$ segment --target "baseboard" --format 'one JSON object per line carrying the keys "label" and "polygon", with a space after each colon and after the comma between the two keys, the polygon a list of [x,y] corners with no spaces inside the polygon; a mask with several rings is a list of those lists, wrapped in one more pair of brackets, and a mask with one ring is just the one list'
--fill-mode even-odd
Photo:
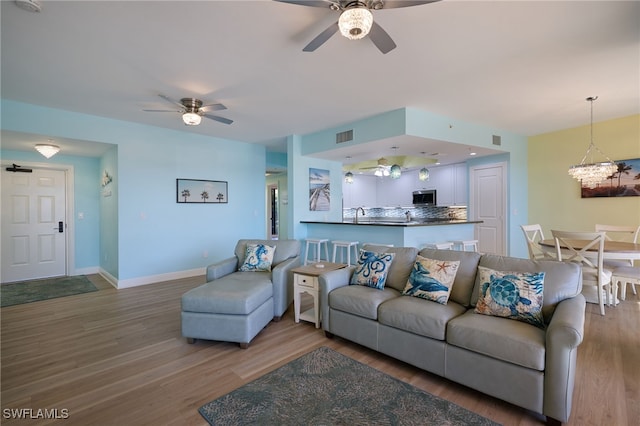
{"label": "baseboard", "polygon": [[109,280],[116,288],[120,289],[152,284],[160,282],[192,277],[206,274],[204,268],[196,268],[198,269],[187,270],[149,276],[120,280],[115,279],[115,285],[109,278],[105,277],[105,279]]}
{"label": "baseboard", "polygon": [[73,274],[71,275],[84,275],[99,274],[100,272],[100,268],[98,267],[89,267],[85,268],[75,269]]}

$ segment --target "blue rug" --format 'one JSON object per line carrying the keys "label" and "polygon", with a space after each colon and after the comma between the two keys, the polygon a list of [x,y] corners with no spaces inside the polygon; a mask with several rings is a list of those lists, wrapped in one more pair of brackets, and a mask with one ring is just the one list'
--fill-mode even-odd
{"label": "blue rug", "polygon": [[497,423],[419,389],[325,347],[321,347],[249,383],[230,393],[200,407],[199,412],[211,425],[365,425],[450,425],[468,426],[472,425],[493,426]]}
{"label": "blue rug", "polygon": [[0,306],[4,307],[68,296],[98,291],[94,284],[85,276],[79,276],[59,277],[4,284],[0,285]]}

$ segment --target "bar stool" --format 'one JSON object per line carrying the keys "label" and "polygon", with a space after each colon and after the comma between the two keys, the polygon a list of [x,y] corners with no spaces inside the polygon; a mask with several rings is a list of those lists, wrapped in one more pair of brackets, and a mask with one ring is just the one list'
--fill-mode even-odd
{"label": "bar stool", "polygon": [[[321,262],[321,248],[324,244],[324,248],[325,256],[326,260],[329,261],[328,246],[328,239],[314,239],[310,238],[306,240],[306,245],[305,252],[304,265],[307,265],[309,260],[317,262]],[[308,258],[309,250],[310,245],[315,245],[315,258],[310,259]]]}
{"label": "bar stool", "polygon": [[344,255],[342,249],[346,249],[347,259],[347,264],[351,266],[351,249],[353,246],[354,258],[354,264],[357,264],[358,254],[358,247],[359,241],[341,241],[337,240],[332,242],[333,246],[333,257],[332,262],[336,262],[337,249],[340,248],[341,250],[341,260],[344,260]]}
{"label": "bar stool", "polygon": [[451,242],[440,242],[438,243],[426,243],[424,247],[427,248],[431,249],[452,250],[455,243]]}
{"label": "bar stool", "polygon": [[455,249],[462,251],[467,251],[466,248],[469,247],[473,250],[469,250],[477,252],[478,250],[478,240],[456,240],[451,242],[453,243]]}

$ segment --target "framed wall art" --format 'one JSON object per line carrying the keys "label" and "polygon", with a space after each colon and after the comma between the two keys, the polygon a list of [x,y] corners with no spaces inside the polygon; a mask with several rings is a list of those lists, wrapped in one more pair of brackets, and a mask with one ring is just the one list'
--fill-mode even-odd
{"label": "framed wall art", "polygon": [[330,210],[330,174],[329,170],[310,168],[309,171],[309,207],[311,211],[326,211]]}
{"label": "framed wall art", "polygon": [[581,186],[581,198],[609,197],[619,197],[640,196],[640,158],[630,159],[614,161],[618,168],[613,174],[593,188]]}
{"label": "framed wall art", "polygon": [[176,202],[179,203],[219,204],[228,202],[228,183],[224,181],[202,180],[194,179],[176,179]]}

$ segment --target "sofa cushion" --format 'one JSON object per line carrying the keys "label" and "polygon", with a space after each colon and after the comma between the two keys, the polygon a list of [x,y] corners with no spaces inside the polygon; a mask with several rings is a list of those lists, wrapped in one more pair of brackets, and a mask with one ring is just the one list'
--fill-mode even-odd
{"label": "sofa cushion", "polygon": [[468,310],[466,313],[451,320],[447,326],[446,342],[452,345],[528,368],[544,372],[545,366],[545,331],[528,323],[496,317],[477,314],[472,310]]}
{"label": "sofa cushion", "polygon": [[248,315],[270,298],[273,294],[273,286],[270,278],[271,274],[267,272],[236,272],[190,290],[182,295],[182,311],[208,313]]}
{"label": "sofa cushion", "polygon": [[369,287],[361,286],[346,286],[335,289],[329,293],[329,306],[333,309],[345,312],[373,320],[378,320],[378,309],[379,305],[386,301],[401,296],[397,290],[386,287],[381,290]]}
{"label": "sofa cushion", "polygon": [[[545,272],[545,283],[542,312],[546,323],[550,320],[558,303],[568,298],[574,297],[582,292],[582,281],[581,266],[575,263],[546,260],[534,260],[486,254],[480,258],[479,266],[501,271],[540,272]],[[475,288],[472,294],[471,305],[475,307],[481,283],[476,279]],[[452,294],[455,290],[455,283]]]}
{"label": "sofa cushion", "polygon": [[238,271],[247,272],[256,272],[263,271],[270,272],[271,270],[275,247],[262,244],[249,244],[246,246],[244,262],[243,262]]}
{"label": "sofa cushion", "polygon": [[418,297],[446,305],[449,298],[450,293],[460,261],[439,261],[427,258],[418,255],[412,271],[402,294],[412,296]]}
{"label": "sofa cushion", "polygon": [[240,239],[236,245],[234,252],[238,260],[238,266],[244,263],[246,252],[246,246],[250,244],[262,244],[275,247],[275,251],[272,263],[272,268],[276,266],[283,261],[300,255],[301,248],[299,240],[271,240],[249,239]]}
{"label": "sofa cushion", "polygon": [[418,253],[418,249],[413,247],[391,247],[372,245],[365,245],[366,249],[380,252],[393,253],[395,256],[389,271],[387,279],[386,286],[394,288],[400,292],[404,289]]}
{"label": "sofa cushion", "polygon": [[466,252],[455,250],[422,249],[419,253],[421,256],[437,260],[456,261],[460,261],[460,265],[457,272],[450,294],[450,299],[466,307],[470,307],[470,302],[475,281],[477,268],[481,255],[476,252]]}
{"label": "sofa cushion", "polygon": [[350,285],[361,285],[379,289],[384,288],[389,270],[395,255],[391,253],[381,253],[365,250],[360,250],[356,266],[350,281]]}
{"label": "sofa cushion", "polygon": [[527,322],[538,327],[544,328],[544,322],[541,311],[543,299],[544,277],[544,272],[524,272],[498,271],[480,266],[478,266],[478,279],[481,284],[479,288],[480,293],[475,309],[476,313],[495,316]]}
{"label": "sofa cushion", "polygon": [[452,302],[445,305],[414,297],[398,297],[382,303],[378,309],[379,323],[419,335],[443,341],[445,337],[447,324],[451,319],[463,314],[467,309],[457,303]]}

